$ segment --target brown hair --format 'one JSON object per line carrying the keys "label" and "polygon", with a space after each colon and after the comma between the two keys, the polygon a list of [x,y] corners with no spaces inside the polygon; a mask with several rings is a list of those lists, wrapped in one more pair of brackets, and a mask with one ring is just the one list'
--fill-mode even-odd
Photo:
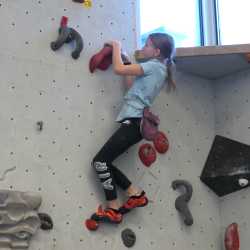
{"label": "brown hair", "polygon": [[175,45],[173,37],[168,34],[164,33],[153,33],[149,35],[150,40],[151,40],[154,46],[160,50],[160,57],[166,61],[167,71],[167,80],[166,78],[169,87],[171,88],[172,86],[175,90],[176,85],[174,80],[173,77],[173,68],[174,64],[173,60],[175,52]]}

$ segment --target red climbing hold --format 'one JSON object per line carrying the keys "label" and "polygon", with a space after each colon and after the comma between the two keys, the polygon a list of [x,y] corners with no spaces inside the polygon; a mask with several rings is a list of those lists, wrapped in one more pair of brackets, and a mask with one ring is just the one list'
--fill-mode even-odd
{"label": "red climbing hold", "polygon": [[95,70],[95,69],[100,67],[103,70],[107,69],[110,65],[112,62],[113,61],[108,59],[106,59],[110,57],[112,59],[112,47],[107,45],[104,45],[104,46],[98,53],[91,57],[89,64],[89,69],[92,74]]}
{"label": "red climbing hold", "polygon": [[103,71],[107,70],[112,63],[112,54],[110,54],[110,55],[103,58],[102,62],[98,65],[98,69],[103,70]]}
{"label": "red climbing hold", "polygon": [[60,24],[61,27],[66,27],[68,22],[68,17],[64,16],[62,16]]}
{"label": "red climbing hold", "polygon": [[240,244],[239,234],[238,229],[238,224],[236,223],[231,223],[227,228],[225,234],[225,240],[224,238],[225,246],[226,250],[239,250]]}
{"label": "red climbing hold", "polygon": [[87,228],[88,229],[92,231],[93,231],[97,230],[99,225],[96,221],[91,219],[87,219],[85,222],[85,225]]}
{"label": "red climbing hold", "polygon": [[167,152],[169,148],[169,142],[166,135],[163,132],[159,131],[155,137],[153,141],[155,148],[157,152],[163,154]]}
{"label": "red climbing hold", "polygon": [[152,144],[146,143],[140,146],[138,154],[139,154],[139,157],[143,164],[147,167],[149,167],[152,163],[156,161],[156,153],[155,149],[150,145]]}

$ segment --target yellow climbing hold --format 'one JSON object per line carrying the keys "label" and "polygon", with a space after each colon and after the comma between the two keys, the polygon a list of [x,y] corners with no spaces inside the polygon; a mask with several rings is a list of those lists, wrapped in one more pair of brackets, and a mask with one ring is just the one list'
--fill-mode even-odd
{"label": "yellow climbing hold", "polygon": [[84,6],[89,8],[92,7],[92,0],[84,0],[83,4]]}

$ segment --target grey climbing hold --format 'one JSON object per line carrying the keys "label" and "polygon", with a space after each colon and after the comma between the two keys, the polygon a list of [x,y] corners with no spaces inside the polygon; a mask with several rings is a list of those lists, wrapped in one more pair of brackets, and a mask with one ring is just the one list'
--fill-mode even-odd
{"label": "grey climbing hold", "polygon": [[43,127],[43,121],[38,121],[37,124],[37,129],[38,131],[42,131]]}
{"label": "grey climbing hold", "polygon": [[0,178],[0,181],[4,181],[7,173],[11,171],[13,171],[17,168],[16,167],[17,166],[12,167],[8,169],[6,169]]}
{"label": "grey climbing hold", "polygon": [[33,235],[35,235],[41,223],[39,218],[37,212],[41,204],[42,200],[41,196],[37,193],[31,192],[24,192],[5,190],[0,190],[0,200],[1,204],[0,217],[0,249],[28,249],[30,241]]}
{"label": "grey climbing hold", "polygon": [[133,246],[135,244],[136,240],[136,236],[134,232],[130,229],[126,228],[128,229],[124,229],[121,234],[122,239],[125,246],[129,248]]}
{"label": "grey climbing hold", "polygon": [[5,204],[5,202],[8,197],[8,193],[0,193],[0,202],[1,206],[3,204]]}
{"label": "grey climbing hold", "polygon": [[176,180],[172,182],[172,187],[175,191],[178,187],[182,186],[185,187],[185,193],[181,195],[176,199],[175,203],[175,207],[184,217],[184,223],[189,226],[193,224],[193,218],[191,213],[189,209],[187,204],[190,200],[192,196],[193,190],[192,186],[188,181],[184,180]]}
{"label": "grey climbing hold", "polygon": [[70,43],[74,41],[75,41],[75,48],[71,54],[72,58],[77,59],[79,58],[80,54],[83,49],[84,45],[83,40],[80,34],[74,29],[66,26],[64,27],[60,27],[59,30],[59,34],[57,40],[52,42],[51,43],[50,45],[52,50],[55,51],[62,47],[64,43]]}

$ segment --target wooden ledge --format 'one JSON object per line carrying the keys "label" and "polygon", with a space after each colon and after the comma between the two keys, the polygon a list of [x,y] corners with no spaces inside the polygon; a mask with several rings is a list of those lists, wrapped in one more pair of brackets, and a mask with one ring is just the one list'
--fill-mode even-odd
{"label": "wooden ledge", "polygon": [[176,65],[178,70],[193,74],[209,79],[215,79],[244,70],[250,69],[250,44],[241,44],[237,45],[211,46],[198,47],[176,48]]}

